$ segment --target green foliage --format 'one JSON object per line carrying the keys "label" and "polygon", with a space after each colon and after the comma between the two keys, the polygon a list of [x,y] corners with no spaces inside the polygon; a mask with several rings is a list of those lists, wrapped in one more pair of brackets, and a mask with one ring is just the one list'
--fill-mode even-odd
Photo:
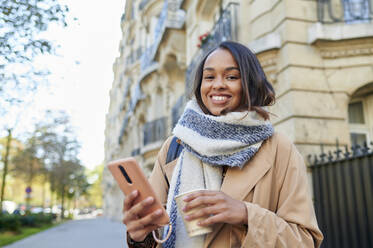
{"label": "green foliage", "polygon": [[40,227],[44,225],[47,225],[52,223],[54,218],[52,214],[30,214],[22,216],[21,215],[7,214],[3,214],[5,215],[0,215],[0,232],[9,231],[15,232],[19,232],[22,228],[27,227]]}
{"label": "green foliage", "polygon": [[12,157],[12,169],[10,173],[14,178],[23,179],[27,186],[32,186],[34,179],[38,179],[42,178],[44,185],[50,185],[50,190],[53,194],[58,196],[61,201],[60,205],[64,208],[65,199],[69,199],[74,200],[83,195],[86,195],[89,185],[84,168],[77,157],[80,147],[72,128],[67,114],[64,111],[56,112],[47,111],[42,121],[36,125],[34,132],[30,133],[24,142],[24,145],[16,149]]}
{"label": "green foliage", "polygon": [[55,0],[37,0],[33,1],[23,0],[0,0],[0,18],[2,19],[3,33],[0,39],[1,44],[0,53],[7,62],[23,62],[26,60],[30,60],[39,53],[51,52],[52,45],[50,41],[36,37],[39,32],[47,30],[49,24],[53,22],[59,22],[66,26],[65,18],[65,14],[68,10],[66,6],[62,6]]}
{"label": "green foliage", "polygon": [[8,231],[19,232],[21,227],[21,225],[20,216],[15,215],[3,214],[5,215],[0,215],[0,231]]}
{"label": "green foliage", "polygon": [[[22,100],[21,96],[27,92],[35,90],[48,72],[47,70],[35,68],[32,62],[37,55],[44,54],[54,54],[54,44],[49,40],[42,37],[41,32],[46,31],[52,23],[59,24],[63,26],[67,26],[65,16],[68,11],[67,6],[59,4],[57,0],[0,0],[0,95],[3,99],[0,102],[0,107],[5,104],[4,100],[14,103]],[[18,93],[22,92],[22,94],[15,94]]]}
{"label": "green foliage", "polygon": [[90,189],[89,187],[88,191],[89,199],[88,197],[89,206],[94,206],[98,208],[102,208],[102,200],[103,196],[102,187],[102,178],[104,166],[103,164],[97,166],[92,170],[88,172],[88,179],[91,184]]}
{"label": "green foliage", "polygon": [[52,214],[30,214],[28,215],[20,216],[20,221],[22,225],[22,226],[37,227],[47,224],[51,224],[53,220],[53,218]]}

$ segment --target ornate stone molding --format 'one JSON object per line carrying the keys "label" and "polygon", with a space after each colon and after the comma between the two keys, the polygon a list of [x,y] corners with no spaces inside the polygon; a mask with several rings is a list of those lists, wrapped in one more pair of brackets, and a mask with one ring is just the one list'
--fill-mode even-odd
{"label": "ornate stone molding", "polygon": [[367,23],[362,23],[348,24],[344,23],[328,24],[323,24],[319,22],[312,25],[308,28],[308,44],[312,44],[318,41],[334,41],[363,38],[373,37],[373,30],[371,22]]}
{"label": "ornate stone molding", "polygon": [[271,83],[276,83],[277,79],[277,69],[278,53],[278,49],[271,49],[273,50],[268,50],[268,51],[257,54],[258,60],[259,60],[264,71],[268,79]]}
{"label": "ornate stone molding", "polygon": [[280,34],[276,33],[269,33],[263,37],[256,40],[252,41],[248,44],[248,46],[253,52],[257,54],[267,51],[275,49],[280,49],[282,44],[281,45],[282,42]]}
{"label": "ornate stone molding", "polygon": [[368,55],[373,55],[373,38],[368,38],[364,39],[355,40],[333,41],[317,41],[316,45],[320,51],[321,56],[326,59],[333,59],[337,58],[357,56]]}

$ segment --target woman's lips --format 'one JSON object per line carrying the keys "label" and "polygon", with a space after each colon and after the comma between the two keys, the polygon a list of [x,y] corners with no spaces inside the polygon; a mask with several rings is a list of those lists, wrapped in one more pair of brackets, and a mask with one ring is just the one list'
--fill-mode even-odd
{"label": "woman's lips", "polygon": [[228,102],[231,97],[227,95],[212,95],[211,97],[210,95],[211,102],[214,104],[224,104]]}

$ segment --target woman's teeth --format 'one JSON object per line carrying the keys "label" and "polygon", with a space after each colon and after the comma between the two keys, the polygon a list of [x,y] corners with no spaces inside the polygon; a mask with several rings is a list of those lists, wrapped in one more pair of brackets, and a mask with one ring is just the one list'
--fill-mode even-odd
{"label": "woman's teeth", "polygon": [[227,99],[227,97],[225,96],[212,96],[212,99],[218,101],[223,101]]}

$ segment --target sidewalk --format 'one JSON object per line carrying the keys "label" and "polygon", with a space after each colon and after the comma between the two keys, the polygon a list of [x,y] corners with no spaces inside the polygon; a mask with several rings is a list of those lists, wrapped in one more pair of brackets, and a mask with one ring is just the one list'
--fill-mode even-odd
{"label": "sidewalk", "polygon": [[123,248],[127,247],[125,244],[125,226],[119,222],[114,222],[104,218],[100,217],[101,218],[76,220],[70,221],[29,237],[7,246],[2,247],[5,248],[100,248],[104,247],[111,248]]}

